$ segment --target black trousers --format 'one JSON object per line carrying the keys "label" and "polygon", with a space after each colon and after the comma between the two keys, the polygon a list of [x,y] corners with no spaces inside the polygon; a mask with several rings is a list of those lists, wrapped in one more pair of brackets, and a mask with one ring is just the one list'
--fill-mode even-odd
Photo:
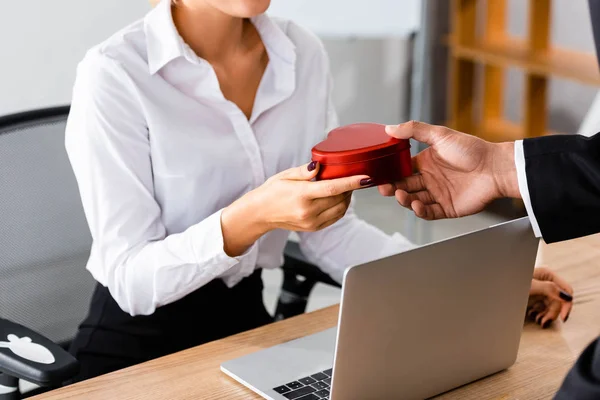
{"label": "black trousers", "polygon": [[79,375],[70,383],[87,379],[120,369],[267,324],[273,321],[264,306],[262,294],[263,285],[261,277],[261,269],[257,269],[254,273],[230,289],[219,279],[213,281],[180,300],[157,309],[152,315],[132,317],[121,309],[104,286],[97,284],[92,298],[88,317],[83,321],[69,351],[80,361],[81,367]]}

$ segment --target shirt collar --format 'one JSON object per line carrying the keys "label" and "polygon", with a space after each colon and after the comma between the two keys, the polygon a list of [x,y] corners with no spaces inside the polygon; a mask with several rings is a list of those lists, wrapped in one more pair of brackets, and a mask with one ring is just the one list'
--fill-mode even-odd
{"label": "shirt collar", "polygon": [[[144,20],[144,26],[148,56],[149,73],[154,74],[174,59],[186,56],[186,45],[174,25],[170,0],[162,0],[156,7],[147,14]],[[295,45],[276,23],[264,13],[251,19],[258,31],[269,54],[270,59],[276,57],[289,64],[295,64],[296,56]]]}
{"label": "shirt collar", "polygon": [[171,0],[162,0],[156,7],[147,14],[144,20],[144,26],[148,56],[149,73],[154,74],[168,63],[173,60],[184,55],[184,44],[173,22],[171,7]]}
{"label": "shirt collar", "polygon": [[296,59],[296,48],[294,44],[282,29],[269,17],[265,14],[261,14],[252,18],[252,21],[257,30],[260,35],[267,50],[270,58],[277,57],[290,64],[294,64]]}

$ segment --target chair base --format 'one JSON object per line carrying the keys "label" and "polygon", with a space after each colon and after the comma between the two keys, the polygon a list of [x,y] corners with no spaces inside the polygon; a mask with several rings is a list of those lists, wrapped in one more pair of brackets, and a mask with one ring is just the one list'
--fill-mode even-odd
{"label": "chair base", "polygon": [[0,400],[21,400],[21,395],[19,391],[19,379],[5,374],[0,372]]}

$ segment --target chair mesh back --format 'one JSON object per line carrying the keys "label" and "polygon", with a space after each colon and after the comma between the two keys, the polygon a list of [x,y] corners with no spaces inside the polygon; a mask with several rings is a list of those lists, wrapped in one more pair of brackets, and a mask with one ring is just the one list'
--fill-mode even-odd
{"label": "chair mesh back", "polygon": [[83,212],[75,179],[64,149],[64,136],[66,115],[11,127],[0,128],[0,316],[31,328],[59,343],[71,340],[75,333],[78,325],[86,315],[94,285],[94,280],[85,268],[91,245],[91,237]]}

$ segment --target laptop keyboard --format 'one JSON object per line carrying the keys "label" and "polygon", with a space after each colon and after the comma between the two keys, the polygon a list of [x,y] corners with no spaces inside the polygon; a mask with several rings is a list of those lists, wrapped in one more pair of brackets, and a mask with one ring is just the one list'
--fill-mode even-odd
{"label": "laptop keyboard", "polygon": [[314,400],[329,399],[329,391],[331,383],[332,369],[329,369],[310,376],[276,387],[273,390],[288,399],[293,400]]}

